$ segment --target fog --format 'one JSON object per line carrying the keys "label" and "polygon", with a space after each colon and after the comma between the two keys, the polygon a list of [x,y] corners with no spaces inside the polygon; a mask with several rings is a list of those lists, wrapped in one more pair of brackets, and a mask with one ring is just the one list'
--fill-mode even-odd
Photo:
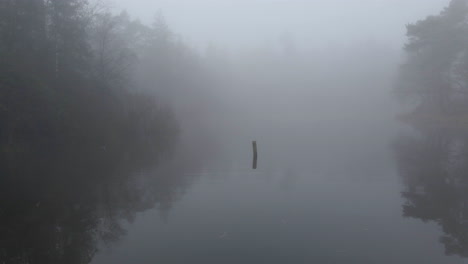
{"label": "fog", "polygon": [[194,46],[203,47],[211,43],[236,50],[240,48],[250,47],[272,47],[282,32],[290,32],[296,37],[300,47],[307,50],[330,45],[347,45],[365,40],[373,39],[390,44],[395,48],[399,49],[404,41],[405,25],[423,18],[430,14],[437,14],[448,3],[440,0],[414,0],[410,1],[398,0],[391,1],[387,0],[331,0],[327,1],[313,0],[201,0],[194,1],[186,0],[157,0],[153,1],[141,0],[128,1],[124,0],[109,1],[116,10],[126,9],[129,13],[147,23],[151,22],[156,12],[162,11],[172,27]]}
{"label": "fog", "polygon": [[0,0],[0,225],[0,263],[97,263],[465,263],[468,256],[468,195],[468,142],[467,133],[468,101],[468,1],[462,0],[111,0]]}
{"label": "fog", "polygon": [[[209,83],[191,95],[189,90],[173,96],[190,114],[187,119],[181,112],[181,122],[190,121],[198,110],[203,111],[196,115],[196,123],[204,122],[202,135],[210,134],[209,138],[193,140],[201,145],[195,147],[200,153],[207,147],[223,153],[226,164],[216,163],[223,169],[244,169],[249,163],[249,141],[258,140],[262,149],[262,160],[264,167],[293,166],[292,162],[307,162],[312,148],[315,153],[328,157],[340,154],[342,145],[336,142],[360,132],[373,131],[372,135],[383,135],[374,130],[388,131],[397,107],[392,91],[398,69],[403,57],[401,49],[405,39],[405,24],[427,14],[437,13],[443,5],[440,1],[429,4],[414,3],[415,8],[403,2],[377,1],[358,2],[329,1],[325,3],[318,1],[168,1],[145,3],[116,1],[113,9],[124,8],[147,24],[152,22],[156,14],[164,17],[174,34],[197,53],[208,70]],[[313,160],[318,164],[333,163],[327,158],[321,159],[317,157]],[[182,129],[193,135],[195,128]],[[184,100],[180,98],[197,98],[201,101]],[[346,135],[340,134],[341,130],[350,130]],[[330,144],[337,146],[334,151]],[[222,159],[219,152],[217,158]]]}

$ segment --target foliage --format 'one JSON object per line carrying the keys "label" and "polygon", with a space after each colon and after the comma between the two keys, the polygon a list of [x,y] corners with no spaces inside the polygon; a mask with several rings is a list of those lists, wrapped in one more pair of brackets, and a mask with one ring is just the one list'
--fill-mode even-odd
{"label": "foliage", "polygon": [[[125,150],[129,148],[136,149],[157,148],[153,151],[163,151],[174,143],[177,128],[169,110],[157,104],[156,94],[148,90],[144,93],[135,87],[133,76],[138,63],[138,48],[144,45],[142,40],[151,38],[154,43],[172,44],[161,38],[166,37],[167,33],[152,30],[136,21],[132,21],[126,13],[115,16],[105,10],[98,12],[90,12],[90,4],[84,0],[31,0],[11,1],[3,0],[0,6],[0,12],[7,15],[0,17],[0,54],[4,55],[0,63],[0,145],[4,155],[12,154],[6,150],[27,151],[42,150],[46,145],[49,150],[61,151],[66,147],[70,149],[87,149],[90,153],[102,147]],[[152,82],[153,87],[166,85],[161,82]],[[153,69],[155,75],[158,69]],[[167,66],[159,65],[162,69]]]}
{"label": "foliage", "polygon": [[468,54],[468,19],[468,5],[466,0],[452,0],[449,5],[438,16],[430,16],[418,22],[407,26],[408,41],[405,47],[408,61],[401,67],[399,84],[397,87],[397,91],[401,97],[416,97],[420,103],[420,107],[427,111],[450,113],[455,111],[468,110],[465,105],[468,100],[468,84],[465,73],[468,68],[466,62]]}

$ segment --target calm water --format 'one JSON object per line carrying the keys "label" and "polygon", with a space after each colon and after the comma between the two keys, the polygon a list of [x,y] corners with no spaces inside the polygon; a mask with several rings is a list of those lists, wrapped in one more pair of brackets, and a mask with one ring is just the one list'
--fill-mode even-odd
{"label": "calm water", "polygon": [[468,143],[466,133],[430,128],[415,129],[382,121],[340,122],[325,123],[306,130],[284,131],[270,132],[259,139],[259,170],[250,170],[251,143],[242,136],[235,138],[224,148],[232,151],[227,155],[187,166],[188,160],[165,161],[155,168],[144,168],[138,163],[126,162],[108,164],[83,162],[86,166],[73,167],[76,163],[56,162],[49,167],[46,160],[26,169],[10,161],[9,173],[20,171],[12,177],[5,177],[2,184],[0,258],[5,263],[91,263],[95,264],[156,263],[468,263],[463,257],[468,257],[468,189],[466,177],[468,170]]}
{"label": "calm water", "polygon": [[[258,142],[264,142],[263,164],[260,158],[259,170],[255,172],[247,168],[249,161],[245,159],[243,164],[234,162],[230,169],[224,171],[217,167],[185,174],[191,181],[167,210],[153,209],[137,214],[133,222],[125,224],[127,234],[117,243],[104,248],[94,259],[94,264],[109,263],[467,263],[461,256],[468,256],[468,216],[465,207],[468,195],[454,194],[463,190],[462,179],[447,184],[445,179],[458,176],[451,175],[448,155],[436,141],[440,140],[453,145],[454,162],[464,163],[455,169],[460,173],[467,172],[468,164],[462,157],[465,142],[444,131],[422,132],[403,127],[393,129],[377,123],[348,126],[344,137],[341,123],[314,129],[314,134],[299,132],[279,143],[273,134]],[[278,148],[281,153],[275,153],[268,143]],[[244,147],[247,154],[250,147],[248,143]]]}

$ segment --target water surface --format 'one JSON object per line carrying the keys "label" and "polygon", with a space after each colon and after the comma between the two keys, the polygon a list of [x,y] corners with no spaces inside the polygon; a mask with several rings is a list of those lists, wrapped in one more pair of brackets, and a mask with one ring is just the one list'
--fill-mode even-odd
{"label": "water surface", "polygon": [[[444,184],[448,168],[444,162],[451,158],[441,155],[441,146],[424,145],[433,142],[422,132],[411,127],[376,121],[349,126],[344,120],[305,131],[294,131],[289,139],[277,140],[281,137],[273,132],[259,141],[260,156],[258,170],[254,171],[248,168],[249,161],[240,154],[230,167],[208,166],[196,172],[186,173],[184,177],[191,177],[191,183],[167,211],[151,209],[137,215],[134,223],[124,225],[128,233],[122,240],[99,253],[92,263],[350,263],[464,263],[463,257],[468,249],[464,211],[467,195],[452,196],[452,188],[462,191],[460,187],[449,187]],[[452,141],[451,136],[443,131],[430,136]],[[249,141],[237,148],[249,153]],[[458,139],[453,148],[464,146],[465,142]],[[466,159],[458,157],[459,163],[468,165]]]}

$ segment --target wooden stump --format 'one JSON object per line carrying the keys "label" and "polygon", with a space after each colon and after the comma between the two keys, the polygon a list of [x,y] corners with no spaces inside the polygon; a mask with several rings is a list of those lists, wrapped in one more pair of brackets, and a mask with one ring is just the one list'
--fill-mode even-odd
{"label": "wooden stump", "polygon": [[252,142],[253,148],[253,163],[252,167],[254,170],[257,169],[257,142],[255,141]]}

